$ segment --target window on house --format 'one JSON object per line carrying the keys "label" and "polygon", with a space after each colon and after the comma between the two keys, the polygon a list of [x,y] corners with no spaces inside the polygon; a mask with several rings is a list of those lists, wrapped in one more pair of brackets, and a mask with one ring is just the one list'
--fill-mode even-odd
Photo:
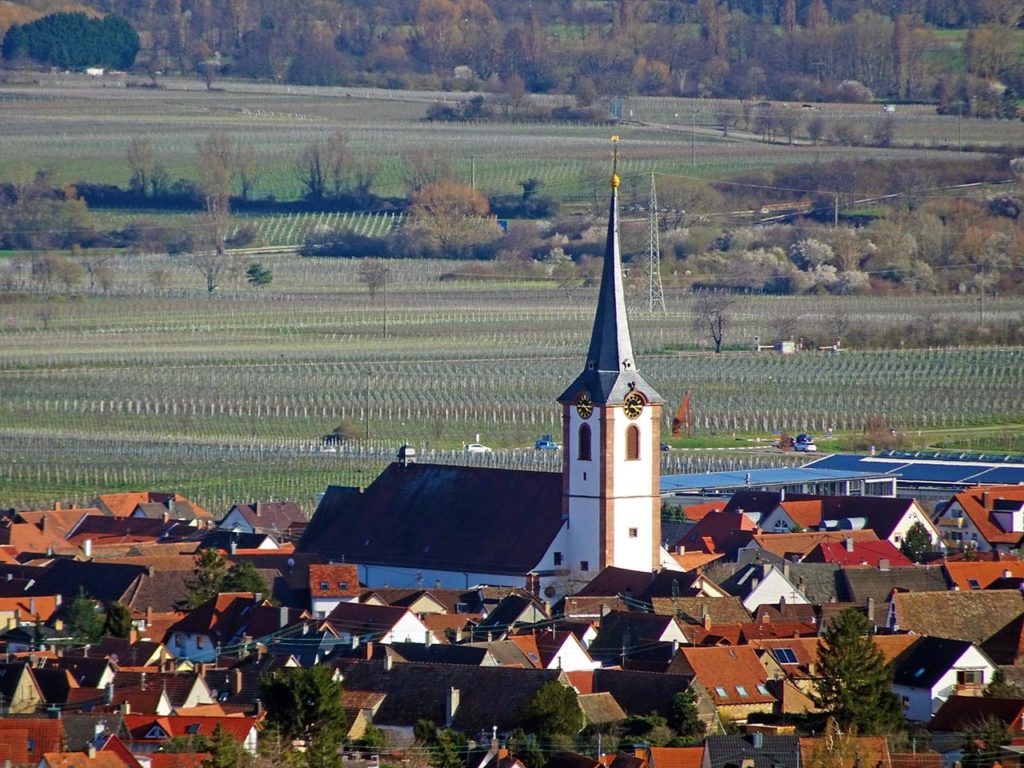
{"label": "window on house", "polygon": [[637,538],[638,536],[638,529],[636,528],[629,528],[628,531],[628,536],[631,538]]}
{"label": "window on house", "polygon": [[347,582],[338,582],[338,586],[339,590],[346,590],[348,589]]}
{"label": "window on house", "polygon": [[774,655],[777,661],[781,664],[796,664],[797,660],[794,651],[790,648],[778,648],[774,650]]}
{"label": "window on house", "polygon": [[635,425],[630,425],[626,431],[626,460],[638,460],[640,457],[640,429]]}
{"label": "window on house", "polygon": [[737,693],[741,697],[749,697],[749,694],[744,686],[736,686]]}
{"label": "window on house", "polygon": [[583,424],[579,426],[578,441],[578,459],[584,461],[590,461],[592,456],[591,449],[591,427],[587,424]]}
{"label": "window on house", "polygon": [[186,733],[191,734],[198,734],[200,729],[200,724],[196,723],[190,724],[186,727]]}
{"label": "window on house", "polygon": [[30,737],[29,736],[27,746],[29,754],[35,751],[36,743],[34,737]]}
{"label": "window on house", "polygon": [[976,579],[970,577],[967,581],[968,585],[971,590],[980,590],[981,588],[980,582]]}
{"label": "window on house", "polygon": [[722,687],[715,687],[715,691],[718,696],[724,698],[728,696],[726,689]]}
{"label": "window on house", "polygon": [[198,635],[196,639],[196,647],[200,649],[204,647],[204,638],[202,635]]}
{"label": "window on house", "polygon": [[762,684],[757,684],[757,689],[759,693],[766,696],[770,694],[766,686]]}
{"label": "window on house", "polygon": [[978,669],[970,669],[966,670],[957,670],[957,685],[979,685],[983,683],[983,671]]}
{"label": "window on house", "polygon": [[561,552],[553,552],[553,561],[555,566],[560,566],[563,562],[563,556]]}
{"label": "window on house", "polygon": [[320,584],[320,589],[325,591],[329,589],[329,583],[326,581],[321,581]]}
{"label": "window on house", "polygon": [[589,567],[589,561],[583,560],[581,561],[580,562],[580,567],[581,571],[586,572],[590,570]]}

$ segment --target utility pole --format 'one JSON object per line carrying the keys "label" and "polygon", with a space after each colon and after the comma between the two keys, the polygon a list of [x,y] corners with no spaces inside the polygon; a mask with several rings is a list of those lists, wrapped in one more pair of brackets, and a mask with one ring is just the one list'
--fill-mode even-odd
{"label": "utility pole", "polygon": [[695,146],[696,113],[694,111],[691,115],[691,166],[695,167],[696,163]]}
{"label": "utility pole", "polygon": [[654,313],[656,305],[662,312],[666,311],[660,272],[660,248],[658,228],[657,202],[655,176],[652,171],[649,201],[648,234],[647,273],[648,303],[648,311]]}
{"label": "utility pole", "polygon": [[476,156],[471,156],[471,188],[475,190],[476,188],[476,162],[475,164]]}
{"label": "utility pole", "polygon": [[834,227],[838,227],[839,219],[839,195],[835,193],[834,198]]}

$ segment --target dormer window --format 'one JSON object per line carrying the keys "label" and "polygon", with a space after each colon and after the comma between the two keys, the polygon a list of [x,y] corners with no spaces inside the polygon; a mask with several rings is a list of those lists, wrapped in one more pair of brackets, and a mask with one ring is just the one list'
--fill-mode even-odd
{"label": "dormer window", "polygon": [[348,589],[347,582],[338,582],[338,586],[339,590],[343,590],[343,591]]}
{"label": "dormer window", "polygon": [[329,583],[326,581],[321,581],[320,584],[320,590],[325,591],[329,589]]}

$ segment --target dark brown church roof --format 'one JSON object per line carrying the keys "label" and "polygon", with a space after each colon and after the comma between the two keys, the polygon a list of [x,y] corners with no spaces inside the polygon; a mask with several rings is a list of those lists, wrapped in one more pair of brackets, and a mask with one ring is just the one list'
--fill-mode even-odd
{"label": "dark brown church roof", "polygon": [[334,561],[503,574],[524,574],[537,567],[561,526],[562,475],[555,473],[472,467],[393,463],[361,494],[353,495],[349,489],[329,486],[299,545],[299,552],[314,552]]}

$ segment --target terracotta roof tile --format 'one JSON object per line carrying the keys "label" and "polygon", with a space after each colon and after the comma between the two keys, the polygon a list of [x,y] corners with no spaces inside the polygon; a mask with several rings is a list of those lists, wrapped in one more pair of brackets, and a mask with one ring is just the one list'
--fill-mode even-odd
{"label": "terracotta roof tile", "polygon": [[1024,537],[1023,532],[1004,531],[990,514],[997,499],[1024,501],[1024,488],[1017,486],[978,486],[953,495],[953,501],[959,504],[979,532],[988,542],[1018,545]]}
{"label": "terracotta roof tile", "polygon": [[966,591],[989,588],[993,583],[1002,578],[1024,578],[1024,562],[1015,560],[1003,561],[962,561],[945,563],[944,567],[953,585],[962,591]]}
{"label": "terracotta roof tile", "polygon": [[874,532],[869,530],[836,532],[828,531],[812,531],[793,533],[768,533],[762,532],[754,535],[753,542],[761,549],[781,557],[792,559],[794,555],[801,560],[805,557],[821,543],[838,542],[843,542],[847,539],[851,539],[856,542],[861,541],[877,541],[878,539]]}
{"label": "terracotta roof tile", "polygon": [[696,746],[692,747],[650,747],[650,763],[653,768],[701,768],[704,750],[703,746]]}
{"label": "terracotta roof tile", "polygon": [[[26,763],[36,765],[45,753],[58,751],[62,748],[63,736],[63,725],[61,720],[30,718],[2,718],[0,722],[0,754],[15,764]],[[30,743],[34,745],[33,749],[29,750]]]}
{"label": "terracotta roof tile", "polygon": [[358,566],[342,564],[334,565],[317,564],[309,566],[309,584],[311,595],[315,597],[358,597],[362,591],[359,581]]}
{"label": "terracotta roof tile", "polygon": [[767,690],[766,685],[768,681],[767,673],[750,646],[719,647],[682,648],[681,652],[699,681],[716,705],[734,704],[774,703],[775,699]]}

